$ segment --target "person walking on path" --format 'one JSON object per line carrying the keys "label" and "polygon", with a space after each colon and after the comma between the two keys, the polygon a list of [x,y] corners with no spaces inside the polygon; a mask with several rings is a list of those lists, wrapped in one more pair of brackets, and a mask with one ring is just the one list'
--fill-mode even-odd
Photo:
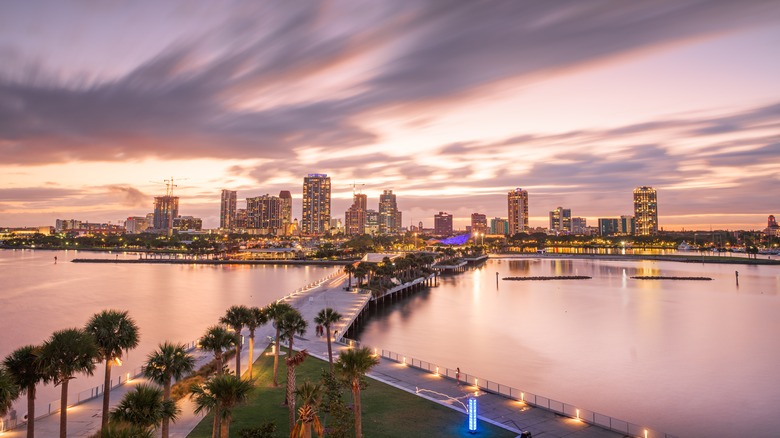
{"label": "person walking on path", "polygon": [[456,379],[457,385],[460,385],[460,370],[458,366],[456,369]]}

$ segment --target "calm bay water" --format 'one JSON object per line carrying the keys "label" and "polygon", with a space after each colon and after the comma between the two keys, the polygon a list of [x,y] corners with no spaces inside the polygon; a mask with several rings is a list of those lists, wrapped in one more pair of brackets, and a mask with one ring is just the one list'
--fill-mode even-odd
{"label": "calm bay water", "polygon": [[[56,330],[83,326],[92,315],[104,309],[128,310],[139,326],[141,334],[141,344],[129,353],[121,367],[114,369],[113,376],[129,372],[142,365],[147,355],[162,341],[190,342],[201,336],[207,327],[216,323],[230,305],[238,304],[263,306],[329,274],[335,268],[312,266],[276,266],[268,265],[244,266],[167,265],[129,264],[91,264],[69,263],[74,258],[138,258],[135,254],[64,251],[0,250],[0,359],[19,347],[28,344],[40,344]],[[74,395],[82,390],[103,384],[103,369],[100,365],[92,378],[80,375],[70,383],[69,393]],[[40,414],[46,412],[49,403],[60,398],[60,388],[39,385],[36,412]],[[26,411],[26,401],[22,400],[15,405],[20,418]]]}
{"label": "calm bay water", "polygon": [[[444,277],[439,287],[420,293],[385,309],[369,320],[359,337],[363,343],[466,372],[486,379],[682,437],[726,436],[780,437],[780,418],[775,411],[780,403],[780,381],[777,368],[780,363],[780,267],[640,261],[569,260],[541,258],[491,260],[479,268],[457,276]],[[496,281],[496,273],[502,276],[588,275],[591,280],[563,281]],[[713,281],[654,281],[629,279],[634,275],[695,276],[713,277]],[[739,270],[739,286],[735,280],[735,270]]]}
{"label": "calm bay water", "polygon": [[[776,369],[780,361],[780,267],[762,266],[685,264],[672,262],[567,260],[540,258],[491,260],[482,267],[457,276],[443,278],[440,286],[413,296],[371,319],[360,336],[363,342],[452,368],[591,410],[684,437],[713,436],[778,437],[780,419],[773,411],[780,401],[780,385]],[[91,315],[105,308],[128,309],[141,328],[141,345],[131,352],[119,372],[128,372],[141,365],[147,354],[165,339],[186,342],[198,338],[232,303],[262,306],[330,273],[334,268],[307,266],[233,266],[80,264],[68,263],[75,257],[117,257],[103,253],[0,250],[0,358],[23,344],[43,342],[54,330],[83,325]],[[550,275],[590,275],[594,279],[577,281],[496,282],[496,272],[503,276]],[[631,275],[708,276],[715,279],[708,282],[631,280]],[[71,383],[71,393],[102,384],[101,368],[92,379],[81,375]],[[38,413],[59,397],[59,388],[39,387]],[[19,417],[27,410],[22,403],[16,404]],[[735,281],[734,270],[739,270],[739,287]],[[136,258],[131,254],[119,254],[119,258]]]}

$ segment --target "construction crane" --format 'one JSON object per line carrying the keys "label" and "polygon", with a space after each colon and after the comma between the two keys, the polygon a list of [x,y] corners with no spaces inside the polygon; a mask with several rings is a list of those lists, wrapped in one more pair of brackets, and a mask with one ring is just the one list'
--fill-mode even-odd
{"label": "construction crane", "polygon": [[[362,187],[366,185],[361,183],[360,184],[353,182],[352,186],[353,198],[355,195],[357,190],[358,195],[362,190]],[[360,189],[357,188],[360,187]]]}
{"label": "construction crane", "polygon": [[[174,178],[170,176],[170,179],[166,179],[162,182],[156,181],[149,181],[156,184],[162,184],[166,185],[166,195],[164,196],[169,196],[167,197],[173,196],[173,189],[174,187],[178,187],[178,185],[174,184]],[[178,181],[186,180],[189,178],[179,178]]]}

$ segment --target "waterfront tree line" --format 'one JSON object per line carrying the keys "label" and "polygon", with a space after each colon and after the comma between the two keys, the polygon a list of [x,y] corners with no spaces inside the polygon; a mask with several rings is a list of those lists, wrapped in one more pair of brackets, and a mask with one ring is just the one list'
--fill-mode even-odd
{"label": "waterfront tree line", "polygon": [[[101,234],[76,236],[65,233],[49,235],[38,234],[24,235],[11,235],[0,240],[0,248],[68,249],[130,251],[171,252],[198,255],[228,255],[239,251],[243,248],[287,248],[303,245],[306,258],[316,260],[357,260],[368,252],[432,250],[446,246],[435,243],[436,236],[408,232],[400,235],[370,235],[348,236],[340,234],[318,238],[314,240],[299,237],[261,236],[234,233],[228,234],[216,233],[193,236],[175,234],[171,236],[148,233],[132,234]],[[613,236],[549,235],[545,233],[519,233],[512,236],[481,236],[478,245],[475,239],[470,240],[464,247],[479,247],[494,253],[531,252],[548,247],[595,249],[608,248],[657,248],[674,249],[684,242],[692,245],[694,249],[726,251],[738,247],[746,251],[777,248],[780,244],[780,237],[752,231],[714,231],[710,232],[668,232],[653,236]]]}
{"label": "waterfront tree line", "polygon": [[[281,301],[263,307],[231,306],[216,324],[208,328],[199,341],[200,348],[213,354],[213,360],[195,370],[195,359],[184,344],[165,341],[147,356],[141,372],[150,382],[137,385],[122,398],[114,409],[110,410],[111,374],[113,366],[120,364],[123,354],[136,347],[140,339],[140,329],[127,311],[105,310],[93,315],[83,327],[58,330],[40,344],[18,347],[0,363],[0,418],[8,413],[14,401],[25,395],[27,399],[27,438],[34,438],[36,387],[41,383],[61,386],[60,438],[67,435],[68,383],[79,375],[93,375],[99,364],[103,364],[104,379],[101,428],[93,437],[153,437],[158,433],[165,438],[169,436],[169,424],[176,421],[182,413],[177,401],[186,396],[194,402],[196,414],[213,414],[212,437],[228,437],[235,409],[246,402],[257,385],[258,375],[253,368],[256,329],[270,323],[274,327],[272,387],[280,386],[280,346],[287,346],[285,362],[286,375],[285,404],[289,414],[288,428],[291,436],[362,437],[361,390],[366,388],[365,374],[380,361],[367,347],[343,351],[334,363],[332,350],[333,328],[343,317],[332,308],[322,309],[313,320],[318,335],[327,336],[328,364],[319,381],[296,383],[296,370],[308,357],[308,351],[294,352],[295,335],[304,335],[309,324],[297,309]],[[257,426],[240,430],[240,437],[273,437],[279,424],[258,419]],[[246,373],[240,377],[242,344],[240,332],[245,328],[249,333],[249,362]],[[352,406],[344,401],[343,392],[352,393]],[[230,370],[226,362],[235,356],[235,371]]]}

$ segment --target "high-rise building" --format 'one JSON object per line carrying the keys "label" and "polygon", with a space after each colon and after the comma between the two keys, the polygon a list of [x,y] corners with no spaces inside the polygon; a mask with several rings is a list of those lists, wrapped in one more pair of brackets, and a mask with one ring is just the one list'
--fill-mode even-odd
{"label": "high-rise building", "polygon": [[321,235],[325,234],[329,231],[331,216],[331,182],[329,177],[325,174],[310,174],[304,178],[303,189],[303,197],[302,220],[301,228],[304,235]]}
{"label": "high-rise building", "polygon": [[293,221],[292,212],[292,197],[290,191],[282,190],[279,195],[280,203],[282,226],[284,235],[290,235]]}
{"label": "high-rise building", "polygon": [[361,235],[366,233],[366,222],[367,200],[367,195],[358,193],[353,194],[353,204],[345,213],[345,231],[347,235]]}
{"label": "high-rise building", "polygon": [[73,219],[68,220],[60,219],[55,220],[55,232],[59,233],[70,230],[78,229],[82,228],[82,221]]}
{"label": "high-rise building", "polygon": [[551,232],[555,232],[557,234],[563,234],[572,232],[571,215],[571,210],[559,207],[549,213],[549,228]]}
{"label": "high-rise building", "polygon": [[598,218],[599,236],[610,236],[615,235],[618,231],[618,219],[614,218]]}
{"label": "high-rise building", "polygon": [[633,193],[634,205],[635,231],[635,235],[657,235],[658,229],[657,191],[651,187],[643,186],[635,189]]}
{"label": "high-rise building", "polygon": [[777,228],[778,226],[778,224],[774,215],[769,215],[768,218],[767,223],[767,227],[770,228]]}
{"label": "high-rise building", "polygon": [[508,228],[508,223],[507,219],[497,217],[490,220],[490,234],[497,235],[507,235],[509,227]]}
{"label": "high-rise building", "polygon": [[157,230],[162,230],[170,233],[173,228],[173,222],[174,218],[178,217],[179,203],[179,197],[175,196],[161,196],[154,198],[154,219],[153,228]]}
{"label": "high-rise building", "polygon": [[384,194],[380,194],[379,201],[379,232],[387,234],[395,234],[399,232],[402,223],[401,220],[401,212],[398,212],[396,195],[392,193],[392,190],[384,190]]}
{"label": "high-rise building", "polygon": [[279,234],[283,233],[281,207],[281,201],[279,197],[267,195],[246,199],[247,205],[247,228],[259,230],[263,234]]}
{"label": "high-rise building", "polygon": [[618,229],[619,234],[629,235],[633,235],[635,232],[635,221],[634,216],[626,215],[622,215],[619,220]]}
{"label": "high-rise building", "polygon": [[512,236],[518,233],[525,232],[527,231],[529,226],[528,203],[528,192],[520,188],[516,188],[508,193],[508,234]]}
{"label": "high-rise building", "polygon": [[375,235],[379,233],[380,223],[380,215],[378,211],[371,209],[367,209],[366,212],[365,233],[371,235]]}
{"label": "high-rise building", "polygon": [[572,217],[571,220],[571,233],[577,235],[586,234],[587,222],[586,218],[582,217]]}
{"label": "high-rise building", "polygon": [[248,224],[247,211],[246,209],[237,209],[236,214],[236,219],[235,228],[238,229],[246,229]]}
{"label": "high-rise building", "polygon": [[488,227],[487,218],[485,214],[476,213],[472,213],[471,218],[471,233],[488,233]]}
{"label": "high-rise building", "polygon": [[443,237],[451,236],[453,232],[453,215],[445,212],[440,212],[434,216],[434,234],[438,236]]}
{"label": "high-rise building", "polygon": [[237,192],[230,190],[222,190],[221,195],[220,222],[220,228],[224,230],[231,230],[235,228],[237,201]]}

